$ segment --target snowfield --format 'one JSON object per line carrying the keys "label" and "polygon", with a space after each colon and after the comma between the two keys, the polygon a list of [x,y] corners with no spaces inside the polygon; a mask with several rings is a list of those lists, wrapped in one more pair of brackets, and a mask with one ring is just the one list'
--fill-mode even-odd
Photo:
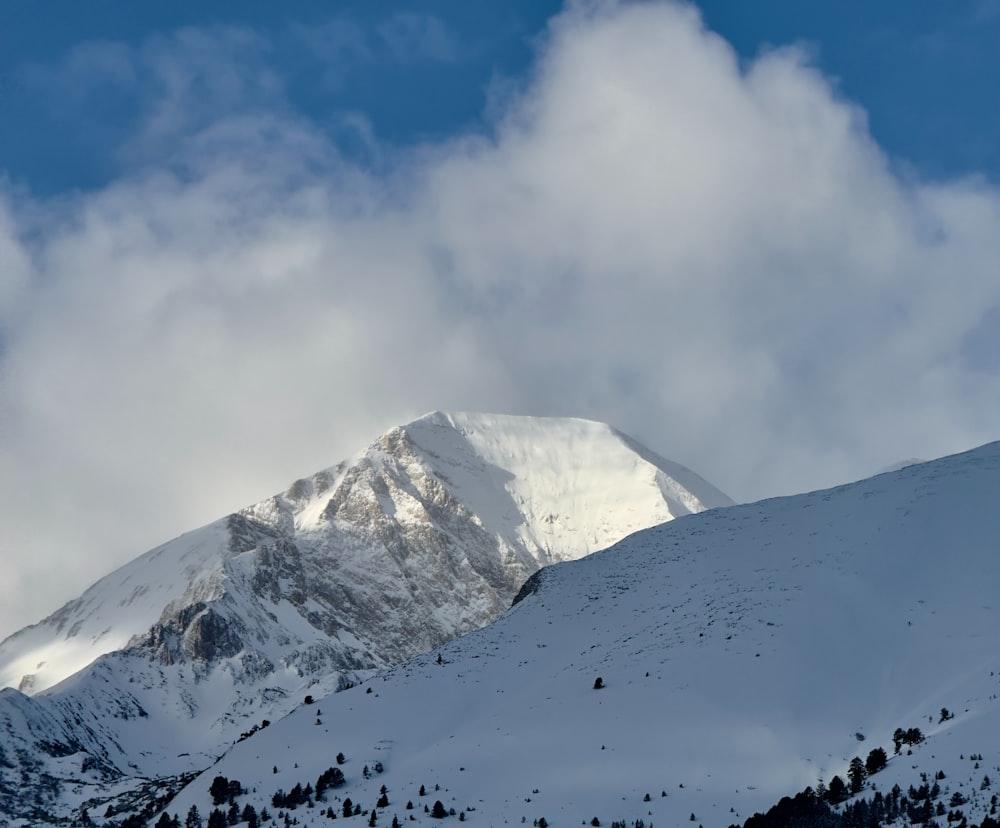
{"label": "snowfield", "polygon": [[[939,802],[961,793],[967,818],[979,823],[1000,780],[1000,627],[998,617],[1000,443],[834,489],[692,515],[633,535],[605,552],[543,570],[532,579],[516,606],[493,624],[346,690],[307,704],[238,745],[185,789],[166,809],[183,819],[193,804],[206,817],[212,808],[207,788],[219,774],[249,790],[236,801],[278,814],[271,795],[311,783],[344,752],[346,785],[326,792],[326,801],[286,812],[301,825],[326,825],[328,806],[341,818],[344,797],[371,811],[384,784],[390,805],[377,809],[376,822],[439,823],[423,810],[437,800],[472,824],[565,826],[642,819],[646,825],[722,827],[741,822],[787,795],[846,774],[850,759],[882,746],[890,757],[887,768],[867,779],[864,794],[920,784],[941,774]],[[925,741],[894,755],[894,729],[921,728]],[[942,707],[954,716],[941,722]]]}

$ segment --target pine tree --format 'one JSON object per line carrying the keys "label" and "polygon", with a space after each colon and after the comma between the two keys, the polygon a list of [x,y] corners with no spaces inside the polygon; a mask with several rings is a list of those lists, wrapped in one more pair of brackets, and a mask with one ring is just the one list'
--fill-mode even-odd
{"label": "pine tree", "polygon": [[229,795],[229,781],[225,776],[218,775],[213,780],[209,789],[209,792],[212,797],[213,805],[217,806],[223,804],[227,799]]}
{"label": "pine tree", "polygon": [[868,775],[872,775],[887,767],[888,756],[883,748],[879,747],[874,749],[869,753],[865,763],[865,769]]}
{"label": "pine tree", "polygon": [[192,805],[187,814],[185,822],[185,828],[202,828],[203,823],[199,812],[196,805]]}
{"label": "pine tree", "polygon": [[230,803],[231,803],[245,792],[239,780],[234,779],[229,781],[228,786],[228,798]]}
{"label": "pine tree", "polygon": [[864,764],[859,757],[855,757],[851,760],[848,772],[848,777],[850,784],[850,790],[852,794],[857,794],[863,789],[867,776],[867,772]]}
{"label": "pine tree", "polygon": [[446,810],[440,800],[436,800],[431,811],[431,815],[433,818],[440,819],[444,818],[447,814]]}
{"label": "pine tree", "polygon": [[848,790],[846,785],[842,779],[836,774],[830,781],[827,792],[827,799],[832,804],[837,804],[845,800],[848,795]]}

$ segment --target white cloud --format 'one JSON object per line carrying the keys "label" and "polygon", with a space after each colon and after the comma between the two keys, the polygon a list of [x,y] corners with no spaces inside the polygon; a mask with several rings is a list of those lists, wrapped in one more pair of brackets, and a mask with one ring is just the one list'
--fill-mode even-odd
{"label": "white cloud", "polygon": [[245,504],[355,451],[386,427],[437,407],[573,415],[609,420],[742,499],[841,482],[910,456],[933,456],[994,439],[1000,384],[980,326],[1000,303],[1000,196],[981,182],[960,181],[930,186],[898,178],[867,132],[863,113],[839,97],[797,50],[775,50],[746,67],[686,6],[662,4],[577,4],[551,25],[530,81],[500,109],[493,136],[465,136],[391,156],[377,177],[344,161],[320,131],[284,102],[264,45],[224,38],[221,53],[255,66],[252,96],[230,70],[205,87],[190,80],[213,70],[211,32],[187,33],[181,52],[151,47],[165,90],[136,136],[142,168],[100,192],[27,205],[8,196],[0,227],[0,259],[13,257],[20,311],[8,317],[0,375],[0,504],[7,578],[0,629],[25,621],[158,541]]}

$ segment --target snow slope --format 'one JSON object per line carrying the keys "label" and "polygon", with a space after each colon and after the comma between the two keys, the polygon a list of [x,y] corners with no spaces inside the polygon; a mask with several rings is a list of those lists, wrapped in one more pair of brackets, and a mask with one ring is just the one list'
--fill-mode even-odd
{"label": "snow slope", "polygon": [[0,643],[0,676],[32,697],[9,690],[0,695],[0,813],[29,813],[34,821],[132,778],[177,777],[206,767],[243,733],[294,708],[304,692],[323,694],[486,624],[502,613],[526,578],[543,564],[580,558],[642,528],[731,501],[688,470],[659,458],[609,427],[590,421],[434,413],[385,434],[358,457],[293,484],[284,492],[151,551],[103,579],[52,616]]}
{"label": "snow slope", "polygon": [[[474,825],[530,824],[543,816],[552,827],[642,819],[650,826],[692,824],[722,828],[766,809],[781,797],[846,773],[849,760],[882,745],[892,759],[869,783],[884,791],[944,772],[940,799],[946,806],[957,791],[970,800],[964,811],[977,823],[987,811],[992,788],[981,786],[987,773],[1000,783],[1000,629],[998,621],[1000,442],[839,488],[693,515],[633,535],[603,553],[543,570],[528,582],[517,605],[494,624],[378,675],[360,686],[316,700],[238,745],[178,795],[166,810],[183,816],[193,804],[207,817],[211,779],[220,774],[251,790],[237,801],[272,811],[272,793],[311,783],[344,752],[347,783],[316,808],[298,807],[293,814],[300,826],[327,825],[326,806],[340,812],[343,797],[371,810],[384,784],[390,804],[379,810],[375,824],[388,826],[393,816],[425,825],[433,821],[422,809],[439,799]],[[921,727],[927,741],[893,757],[892,733],[897,728]],[[942,706],[956,715],[940,722]],[[384,771],[363,777],[378,762]]]}

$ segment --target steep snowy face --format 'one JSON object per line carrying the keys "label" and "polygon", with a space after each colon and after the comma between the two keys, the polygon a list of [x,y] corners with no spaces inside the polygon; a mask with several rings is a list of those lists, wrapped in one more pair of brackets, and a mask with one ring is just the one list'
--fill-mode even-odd
{"label": "steep snowy face", "polygon": [[490,415],[434,413],[411,424],[405,430],[415,448],[480,519],[489,532],[516,540],[531,552],[535,562],[548,563],[576,559],[606,547],[633,532],[687,514],[733,503],[728,497],[689,470],[656,455],[605,424],[584,420],[523,418]]}
{"label": "steep snowy face", "polygon": [[[442,824],[423,809],[438,800],[474,824],[612,825],[612,821],[725,828],[775,804],[779,798],[846,774],[852,758],[882,747],[889,763],[865,782],[860,797],[941,782],[935,798],[977,825],[990,810],[1000,766],[1000,605],[997,601],[1000,468],[1000,443],[835,489],[708,512],[639,532],[603,553],[543,570],[531,578],[513,609],[490,626],[385,672],[358,686],[307,705],[237,746],[165,809],[182,817],[191,805],[210,813],[209,785],[217,774],[242,783],[239,807],[272,808],[272,794],[314,784],[342,751],[345,784],[294,814],[300,826],[326,825],[328,806],[340,813],[344,798],[377,813],[376,824],[387,825],[393,817],[427,826]],[[896,750],[895,730],[920,729],[926,741]],[[389,805],[375,805],[385,789]]]}
{"label": "steep snowy face", "polygon": [[656,457],[605,425],[583,421],[434,413],[383,435],[357,458],[295,482],[288,490],[157,548],[105,578],[54,615],[0,643],[0,677],[23,692],[7,691],[0,699],[0,757],[36,757],[15,763],[19,783],[0,766],[0,816],[31,792],[39,798],[28,818],[58,810],[67,790],[97,797],[112,783],[124,789],[143,776],[174,779],[205,767],[242,735],[291,711],[306,693],[321,695],[487,624],[503,612],[526,579],[544,564],[583,557],[637,530],[729,500],[688,470]]}
{"label": "steep snowy face", "polygon": [[81,595],[45,619],[14,634],[0,644],[0,686],[15,687],[28,694],[41,691],[83,668],[99,656],[125,647],[133,636],[148,629],[171,603],[190,604],[220,595],[223,557],[230,539],[227,523],[223,520],[186,534],[149,552],[97,582]]}

